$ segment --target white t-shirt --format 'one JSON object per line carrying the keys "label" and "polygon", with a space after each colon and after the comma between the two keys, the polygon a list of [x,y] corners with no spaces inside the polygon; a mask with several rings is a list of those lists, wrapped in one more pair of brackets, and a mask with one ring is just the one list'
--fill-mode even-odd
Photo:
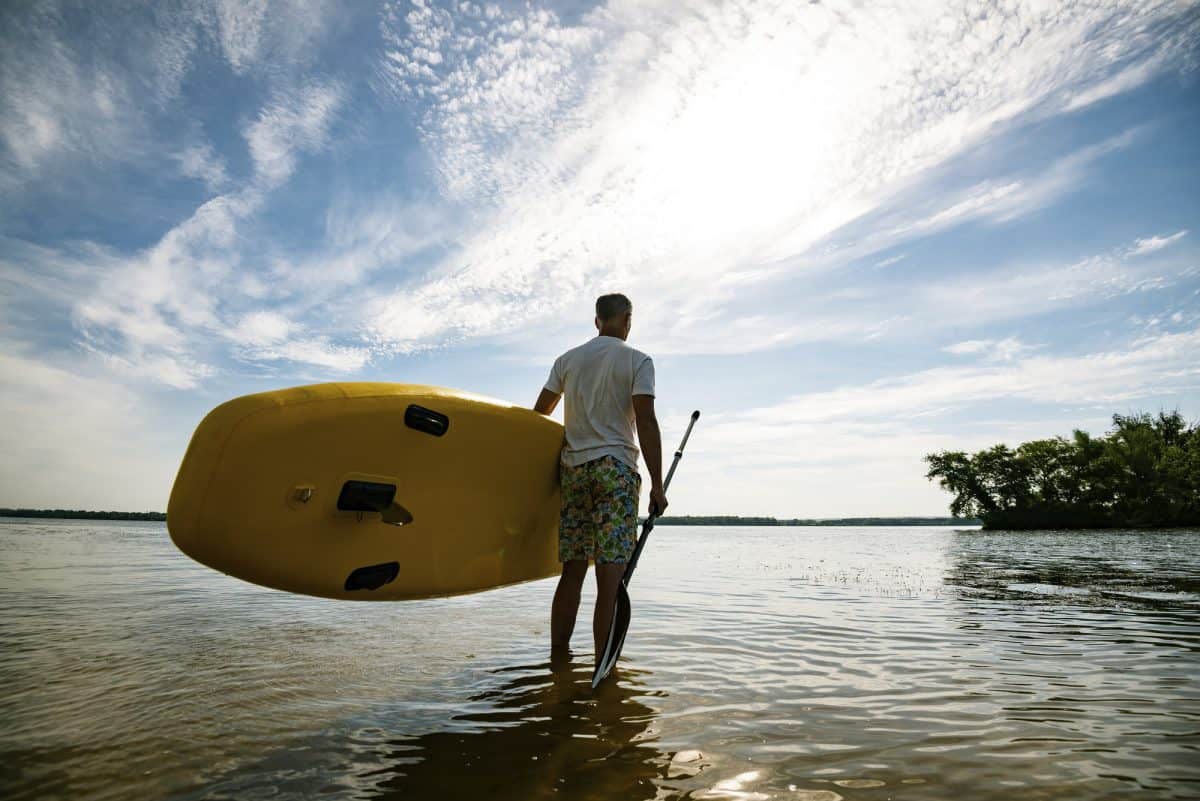
{"label": "white t-shirt", "polygon": [[561,454],[563,464],[575,466],[608,454],[620,459],[636,470],[639,452],[634,439],[635,416],[632,403],[633,394],[654,396],[654,367],[651,357],[629,346],[620,338],[600,335],[566,352],[555,360],[545,387],[548,391],[565,396],[565,445]]}

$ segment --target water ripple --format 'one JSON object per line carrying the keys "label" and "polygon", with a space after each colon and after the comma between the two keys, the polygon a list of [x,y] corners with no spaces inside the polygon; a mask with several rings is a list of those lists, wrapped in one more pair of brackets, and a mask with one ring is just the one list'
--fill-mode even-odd
{"label": "water ripple", "polygon": [[[674,528],[657,530],[633,585],[633,624],[618,673],[595,693],[590,688],[590,652],[550,663],[545,652],[551,581],[466,597],[405,604],[351,604],[310,599],[264,590],[206,570],[174,551],[161,524],[78,521],[0,522],[0,796],[6,799],[440,798],[701,799],[1040,798],[1193,797],[1200,784],[1200,663],[1200,532],[989,532],[944,529]],[[590,651],[586,611],[576,630],[576,644]]]}

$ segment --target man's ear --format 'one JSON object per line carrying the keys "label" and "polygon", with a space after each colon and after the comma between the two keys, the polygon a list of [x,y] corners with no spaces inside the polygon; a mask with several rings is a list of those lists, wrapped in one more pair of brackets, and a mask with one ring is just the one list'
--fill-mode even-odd
{"label": "man's ear", "polygon": [[594,323],[597,330],[602,330],[602,324],[600,319],[598,316],[594,318]]}

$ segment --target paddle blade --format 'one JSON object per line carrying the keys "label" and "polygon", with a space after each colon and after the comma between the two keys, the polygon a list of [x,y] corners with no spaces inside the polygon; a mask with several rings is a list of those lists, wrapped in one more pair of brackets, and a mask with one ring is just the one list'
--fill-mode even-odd
{"label": "paddle blade", "polygon": [[604,652],[597,660],[592,679],[592,689],[596,688],[601,681],[609,674],[616,663],[622,648],[631,618],[631,605],[629,596],[625,586],[622,582],[618,587],[618,592],[612,620]]}

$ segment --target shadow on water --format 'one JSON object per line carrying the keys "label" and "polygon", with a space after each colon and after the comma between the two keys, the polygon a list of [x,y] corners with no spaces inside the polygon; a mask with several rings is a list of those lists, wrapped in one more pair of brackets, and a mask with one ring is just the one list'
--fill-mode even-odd
{"label": "shadow on water", "polygon": [[494,673],[513,675],[502,684],[470,696],[466,711],[449,719],[450,729],[392,739],[384,759],[390,766],[370,773],[375,790],[371,797],[383,799],[478,799],[603,798],[640,799],[660,797],[658,781],[666,778],[672,756],[652,746],[656,712],[638,699],[652,695],[638,680],[646,673],[625,668],[594,691],[590,687],[591,664],[565,657],[539,664],[504,668]]}

